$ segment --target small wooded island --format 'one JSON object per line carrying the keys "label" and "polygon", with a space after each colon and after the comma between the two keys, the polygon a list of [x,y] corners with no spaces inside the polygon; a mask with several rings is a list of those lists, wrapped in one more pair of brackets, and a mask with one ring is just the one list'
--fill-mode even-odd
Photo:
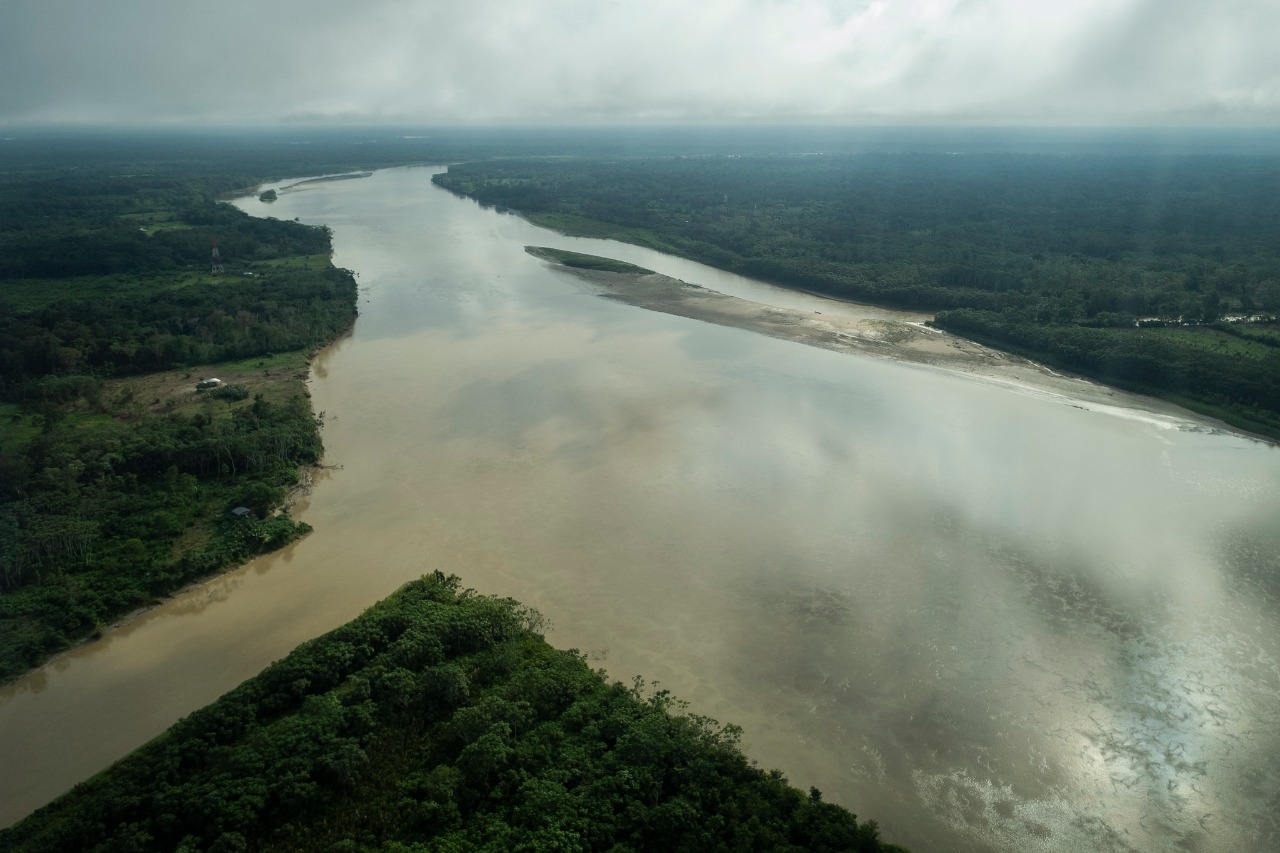
{"label": "small wooded island", "polygon": [[0,848],[13,853],[59,853],[70,850],[445,851],[580,850],[647,851],[903,851],[879,840],[875,822],[859,823],[853,814],[748,763],[737,747],[738,729],[684,713],[668,694],[609,682],[576,652],[553,649],[538,632],[542,618],[514,602],[459,589],[459,579],[436,573],[408,585],[355,620],[300,648],[112,767],[0,835]]}

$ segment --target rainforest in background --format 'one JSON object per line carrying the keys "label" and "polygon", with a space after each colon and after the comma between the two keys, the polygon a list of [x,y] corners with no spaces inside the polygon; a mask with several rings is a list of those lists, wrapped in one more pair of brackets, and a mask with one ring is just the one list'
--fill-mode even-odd
{"label": "rainforest in background", "polygon": [[844,299],[936,312],[937,327],[1126,388],[1156,394],[1275,438],[1280,432],[1280,155],[1254,150],[1225,152],[1145,150],[1095,145],[1031,153],[1006,150],[947,151],[935,145],[867,152],[513,159],[457,164],[435,182],[482,203],[518,211],[536,223],[571,234],[631,241],[759,279]]}
{"label": "rainforest in background", "polygon": [[537,633],[542,619],[514,602],[459,591],[458,579],[435,574],[408,585],[352,622],[310,642],[11,829],[0,831],[0,848],[17,853],[104,851],[513,851],[903,851],[880,841],[875,822],[859,822],[849,811],[789,786],[781,774],[750,766],[737,747],[738,730],[686,713],[667,693],[609,683],[576,652],[555,650]]}

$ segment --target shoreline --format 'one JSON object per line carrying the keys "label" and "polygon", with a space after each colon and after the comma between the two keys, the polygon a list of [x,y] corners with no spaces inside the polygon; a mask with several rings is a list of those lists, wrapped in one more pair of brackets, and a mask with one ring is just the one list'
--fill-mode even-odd
{"label": "shoreline", "polygon": [[301,188],[316,184],[366,178],[373,176],[373,171],[360,171],[318,176],[305,179],[280,187],[278,192],[283,193],[300,191]]}
{"label": "shoreline", "polygon": [[[864,354],[934,370],[1096,411],[1123,410],[1143,413],[1156,427],[1228,433],[1270,444],[1266,437],[1240,430],[1227,423],[1160,398],[1140,394],[1057,371],[1033,361],[927,326],[930,315],[869,306],[879,318],[861,318],[772,306],[729,295],[656,273],[643,274],[599,271],[570,266],[531,251],[536,256],[594,286],[601,297],[650,310],[736,328],[836,352]],[[860,304],[833,300],[849,306]]]}
{"label": "shoreline", "polygon": [[[247,567],[261,557],[273,555],[308,538],[313,531],[309,530],[271,550],[261,552],[240,563],[228,566],[209,575],[194,579],[180,588],[168,593],[154,602],[137,608],[109,623],[103,625],[92,634],[53,655],[37,666],[7,681],[0,682],[0,690],[17,688],[28,679],[37,677],[59,661],[100,641],[109,633],[124,628],[165,605],[210,583]],[[273,515],[288,511],[296,502],[295,494],[309,495],[313,482],[311,471],[328,467],[318,463],[300,468],[300,479],[287,493],[285,502]]]}
{"label": "shoreline", "polygon": [[[193,579],[182,586],[99,627],[91,634],[56,652],[37,665],[6,680],[0,680],[0,691],[20,690],[24,681],[38,677],[60,661],[104,639],[107,634],[125,627],[157,609],[205,585],[245,568],[261,557],[276,554],[305,540],[313,531],[309,529],[276,548],[258,553],[241,562],[226,566],[208,575]],[[329,470],[335,466],[325,464],[323,455],[316,462],[299,466],[297,480],[286,491],[282,504],[274,509],[271,515],[287,514],[303,499],[309,497],[316,480],[315,472]],[[308,387],[314,362],[324,351],[348,338],[354,325],[354,321],[343,332],[323,345],[305,354],[306,376],[299,379],[303,396],[310,400],[311,395]],[[165,372],[187,372],[184,368],[174,370]],[[156,374],[143,374],[142,379]],[[129,377],[134,381],[140,377]]]}
{"label": "shoreline", "polygon": [[[255,554],[243,562],[227,566],[211,574],[194,579],[148,604],[139,607],[108,623],[102,625],[91,634],[81,639],[72,645],[53,654],[38,665],[6,681],[0,681],[0,691],[19,687],[26,680],[37,677],[66,657],[100,641],[109,633],[125,627],[157,609],[211,582],[245,568],[261,557],[273,555],[308,538],[313,530],[308,530],[273,549]],[[288,489],[283,503],[271,515],[288,514],[300,498],[309,496],[315,480],[312,472],[329,468],[320,461],[299,468],[299,477],[296,483]]]}
{"label": "shoreline", "polygon": [[[282,193],[302,191],[313,184],[367,178],[373,176],[374,171],[360,171],[317,176],[298,180],[293,183],[278,187],[277,192]],[[243,198],[254,198],[261,192],[263,187],[272,184],[276,184],[287,178],[265,180],[255,185],[230,190],[218,196],[215,200],[220,203],[230,203]]]}

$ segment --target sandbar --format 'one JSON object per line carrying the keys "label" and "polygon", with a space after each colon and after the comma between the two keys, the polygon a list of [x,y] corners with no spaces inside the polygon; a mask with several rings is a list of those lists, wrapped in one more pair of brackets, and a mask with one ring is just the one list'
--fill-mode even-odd
{"label": "sandbar", "polygon": [[528,248],[534,255],[593,286],[600,296],[645,309],[736,328],[838,352],[875,356],[944,371],[977,381],[1123,417],[1145,419],[1157,427],[1231,433],[1256,438],[1219,421],[1157,398],[1139,395],[1052,370],[1044,365],[927,326],[933,315],[866,306],[875,317],[854,317],[767,305],[735,297],[657,273],[636,274],[583,269],[556,263]]}

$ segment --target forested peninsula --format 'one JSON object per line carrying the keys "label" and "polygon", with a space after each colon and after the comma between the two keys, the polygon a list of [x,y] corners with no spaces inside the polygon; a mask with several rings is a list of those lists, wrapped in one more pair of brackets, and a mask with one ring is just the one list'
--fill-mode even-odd
{"label": "forested peninsula", "polygon": [[1253,153],[1223,154],[1099,153],[1086,150],[1071,154],[911,151],[820,154],[524,158],[457,164],[434,179],[441,186],[486,204],[517,211],[535,223],[573,235],[611,238],[644,245],[766,281],[845,299],[936,313],[936,327],[1125,389],[1159,396],[1273,439],[1280,437],[1280,207],[1280,157]]}
{"label": "forested peninsula", "polygon": [[17,853],[124,850],[389,851],[652,850],[903,851],[880,841],[875,822],[860,822],[849,811],[789,786],[781,773],[758,770],[741,755],[736,728],[685,713],[667,693],[609,682],[576,652],[555,650],[538,633],[541,617],[510,600],[479,596],[438,573],[408,585],[352,622],[310,642],[108,769],[0,835],[0,848]]}

